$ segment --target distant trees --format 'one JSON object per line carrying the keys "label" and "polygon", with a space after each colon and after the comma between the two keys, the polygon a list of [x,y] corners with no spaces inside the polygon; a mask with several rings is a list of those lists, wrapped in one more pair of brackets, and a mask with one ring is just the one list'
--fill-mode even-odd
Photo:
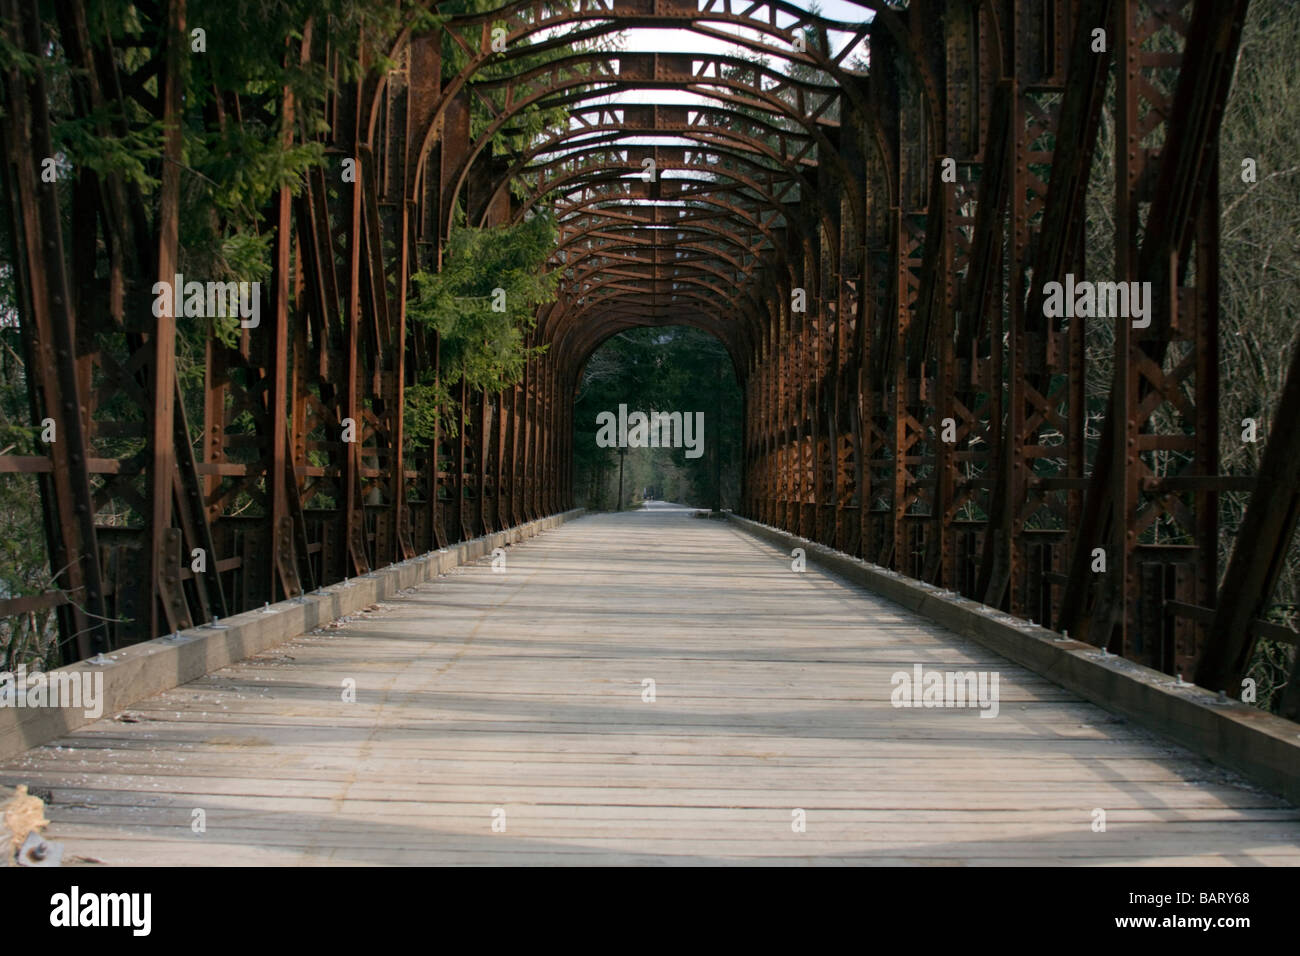
{"label": "distant trees", "polygon": [[[1219,289],[1220,473],[1248,477],[1256,475],[1292,351],[1300,341],[1300,60],[1300,22],[1293,0],[1252,0],[1244,30],[1233,84],[1223,119],[1220,142],[1220,187],[1221,199]],[[1107,111],[1103,121],[1089,186],[1087,256],[1091,268],[1108,269],[1113,261],[1115,128]],[[1089,325],[1087,353],[1090,442],[1098,437],[1113,372],[1114,332],[1111,323],[1095,322]],[[1250,675],[1257,683],[1259,707],[1276,710],[1280,690],[1292,669],[1295,649],[1277,642],[1260,640]],[[1279,579],[1269,619],[1295,627],[1300,621],[1300,549],[1294,545]],[[1250,494],[1234,490],[1220,495],[1218,557],[1220,574],[1225,570]],[[1253,421],[1255,441],[1245,440]]]}
{"label": "distant trees", "polygon": [[600,510],[617,508],[618,449],[597,447],[595,418],[601,411],[617,412],[621,403],[630,411],[704,412],[704,454],[689,459],[684,448],[631,449],[624,464],[624,506],[649,485],[659,490],[658,497],[700,507],[736,507],[739,502],[742,423],[741,395],[729,355],[717,339],[702,331],[684,327],[634,329],[613,336],[594,352],[584,368],[574,406],[575,457],[574,488],[577,504]]}
{"label": "distant trees", "polygon": [[[1231,93],[1224,116],[1220,147],[1221,217],[1220,308],[1221,470],[1227,474],[1256,475],[1293,349],[1300,347],[1300,55],[1300,18],[1293,0],[1252,0]],[[1261,639],[1250,674],[1257,681],[1260,706],[1276,710],[1279,689],[1294,671],[1295,648]],[[1300,624],[1300,548],[1294,541],[1276,589],[1269,619],[1295,627]],[[1236,535],[1250,495],[1234,491],[1221,496],[1220,531],[1220,571],[1234,545],[1249,547],[1251,542],[1237,542]],[[1256,423],[1257,441],[1243,440],[1247,419]]]}

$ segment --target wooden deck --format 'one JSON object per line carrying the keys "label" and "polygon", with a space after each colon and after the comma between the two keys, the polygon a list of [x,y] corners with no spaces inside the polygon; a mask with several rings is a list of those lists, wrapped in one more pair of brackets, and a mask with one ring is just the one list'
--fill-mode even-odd
{"label": "wooden deck", "polygon": [[[114,864],[705,864],[739,862],[963,864],[1300,864],[1300,810],[953,634],[815,570],[793,574],[789,558],[727,525],[661,507],[652,511],[587,517],[510,549],[505,574],[483,564],[462,569],[363,614],[151,699],[0,766],[0,781],[48,791],[49,838],[64,842],[67,855]],[[974,708],[915,709],[891,706],[891,675],[919,663],[927,669],[998,672],[999,715],[987,720]],[[1106,811],[1106,832],[1092,829],[1097,808]],[[342,700],[347,680],[355,680],[356,702]],[[655,701],[643,701],[645,679],[654,680]],[[806,831],[795,832],[796,809],[806,813]],[[202,810],[205,832],[194,833],[195,810]]]}

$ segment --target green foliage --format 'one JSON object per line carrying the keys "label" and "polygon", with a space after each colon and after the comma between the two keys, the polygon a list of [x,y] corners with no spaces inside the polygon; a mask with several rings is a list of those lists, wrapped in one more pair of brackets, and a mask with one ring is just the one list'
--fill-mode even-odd
{"label": "green foliage", "polygon": [[550,215],[537,215],[517,225],[486,229],[459,227],[453,230],[445,251],[443,268],[439,273],[417,272],[412,278],[416,294],[408,305],[408,317],[427,326],[439,335],[441,388],[427,371],[419,385],[408,389],[406,429],[417,444],[428,440],[438,419],[429,405],[436,402],[443,411],[444,426],[453,429],[451,418],[455,405],[444,383],[463,381],[468,388],[496,391],[519,382],[528,359],[543,349],[525,347],[525,335],[534,325],[538,307],[553,301],[559,274],[544,270],[556,242],[556,225]]}
{"label": "green foliage", "polygon": [[425,447],[437,438],[440,430],[446,437],[453,438],[458,436],[458,424],[453,414],[456,404],[445,382],[439,381],[432,371],[422,372],[420,381],[405,388],[403,413],[404,419],[404,436],[417,448]]}
{"label": "green foliage", "polygon": [[[183,270],[215,281],[264,282],[271,277],[271,232],[258,232],[264,212],[282,187],[298,193],[307,170],[324,162],[324,149],[315,142],[284,148],[273,131],[254,124],[210,132],[199,127],[186,138],[187,175],[182,178],[181,241]],[[191,330],[197,334],[212,334],[227,347],[235,347],[241,334],[237,317],[211,318],[209,327],[196,323]]]}
{"label": "green foliage", "polygon": [[199,181],[197,191],[190,196],[200,200],[225,222],[255,222],[279,189],[287,187],[297,192],[306,171],[324,163],[324,147],[318,143],[299,144],[286,149],[279,142],[267,142],[269,130],[230,126],[213,134],[203,132],[192,135],[187,143],[187,157]]}
{"label": "green foliage", "polygon": [[109,109],[102,109],[84,116],[64,119],[54,125],[51,138],[56,150],[64,153],[74,166],[92,170],[102,176],[120,175],[124,181],[138,188],[142,194],[148,195],[157,187],[159,180],[150,170],[161,161],[163,136],[162,124],[153,120],[117,135],[104,135],[114,114]]}
{"label": "green foliage", "polygon": [[611,337],[592,354],[584,369],[574,407],[575,490],[581,503],[596,509],[616,505],[619,465],[617,449],[596,446],[596,415],[604,410],[616,413],[621,403],[630,411],[704,412],[704,455],[687,459],[685,449],[629,449],[624,465],[624,503],[648,484],[658,489],[660,497],[698,506],[735,505],[738,501],[742,427],[740,390],[735,380],[731,359],[717,338],[691,327],[633,329]]}

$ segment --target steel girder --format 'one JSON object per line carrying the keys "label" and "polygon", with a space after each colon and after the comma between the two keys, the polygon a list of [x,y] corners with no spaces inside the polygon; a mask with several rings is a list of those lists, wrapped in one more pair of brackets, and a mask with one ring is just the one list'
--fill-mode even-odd
{"label": "steel girder", "polygon": [[[781,302],[749,364],[746,382],[747,514],[1079,636],[1171,673],[1191,674],[1208,643],[1220,648],[1197,674],[1209,686],[1231,686],[1240,676],[1256,633],[1295,639],[1257,622],[1292,537],[1288,494],[1253,509],[1281,522],[1264,555],[1234,551],[1234,592],[1218,590],[1216,494],[1242,483],[1218,473],[1215,141],[1246,4],[1086,2],[911,4],[906,31],[874,29],[868,93],[879,129],[846,108],[840,127],[864,130],[854,163],[866,188],[861,266],[850,243],[827,244],[863,301],[794,316]],[[1117,322],[1116,377],[1098,448],[1087,441],[1086,320],[1044,318],[1044,284],[1067,274],[1152,283],[1157,292],[1150,329]],[[1120,65],[1116,208],[1121,227],[1114,268],[1082,259],[1083,203],[1112,54]],[[845,408],[835,390],[846,374],[857,379],[856,407]],[[851,315],[862,320],[844,334],[819,318]],[[832,356],[848,339],[857,355],[847,370]],[[806,261],[802,282],[819,283],[825,269]],[[1093,50],[1097,28],[1111,39],[1105,52]],[[828,431],[823,427],[829,409],[845,410]],[[1143,230],[1136,209],[1152,202]],[[1269,451],[1290,441],[1281,427]]]}
{"label": "steel girder", "polygon": [[[744,396],[743,513],[1218,688],[1240,678],[1259,624],[1295,525],[1295,429],[1276,429],[1246,527],[1271,530],[1264,553],[1238,548],[1218,588],[1216,494],[1241,482],[1217,474],[1217,132],[1245,7],[1243,0],[915,0],[905,9],[864,1],[860,23],[832,22],[778,0],[599,0],[581,5],[530,0],[392,38],[389,71],[338,85],[322,140],[333,160],[265,211],[275,256],[262,329],[243,331],[235,347],[207,344],[202,434],[196,449],[176,377],[173,320],[148,321],[146,289],[177,262],[175,172],[165,173],[156,217],[120,178],[80,176],[72,195],[81,228],[69,252],[61,248],[59,195],[41,185],[25,157],[41,154],[50,122],[40,75],[5,74],[5,173],[18,248],[13,252],[36,420],[54,416],[65,439],[43,456],[0,457],[4,470],[39,473],[70,658],[286,596],[464,538],[551,513],[572,504],[572,396],[586,358],[619,330],[672,323],[707,329],[728,347]],[[437,267],[458,205],[479,225],[507,224],[547,205],[559,216],[561,296],[541,312],[527,344],[548,346],[514,387],[484,396],[459,384],[458,433],[416,450],[403,438],[403,391],[439,362],[436,336],[405,321],[410,273]],[[1099,423],[1086,384],[1090,320],[1045,317],[1043,285],[1069,275],[1154,283],[1151,326],[1115,321],[1115,379]],[[1084,202],[1110,70],[1116,77],[1115,262],[1084,261]],[[627,27],[682,26],[798,65],[798,78],[733,57],[566,50]],[[91,35],[80,0],[59,0],[58,40],[78,70],[75,107],[85,116],[122,90],[122,57]],[[161,93],[136,104],[162,121],[178,112],[175,53],[185,25],[182,0],[146,7],[149,65]],[[515,153],[496,154],[494,141],[532,107],[565,107],[572,121]],[[36,55],[49,39],[19,3],[4,6],[10,42]],[[597,102],[631,90],[692,91],[702,105]],[[331,50],[309,25],[289,54],[328,66]],[[285,92],[235,109],[289,117],[295,104]],[[460,46],[464,68],[444,76],[442,40]],[[869,74],[846,65],[859,39],[870,43]],[[848,41],[790,46],[804,30]],[[207,549],[208,572],[187,569],[193,548]],[[505,24],[505,53],[492,49],[492,27]],[[137,516],[121,528],[102,519],[111,510]],[[338,177],[342,158],[355,160],[355,182]]]}

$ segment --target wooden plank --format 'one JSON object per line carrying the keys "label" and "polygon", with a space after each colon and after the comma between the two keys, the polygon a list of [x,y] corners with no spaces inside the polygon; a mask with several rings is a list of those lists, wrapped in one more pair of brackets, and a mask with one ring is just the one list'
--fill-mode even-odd
{"label": "wooden plank", "polygon": [[[473,564],[386,600],[353,621],[303,636],[153,697],[0,765],[0,783],[25,782],[49,792],[50,834],[72,854],[120,864],[347,865],[458,863],[606,865],[730,863],[1069,865],[1162,863],[1300,865],[1300,809],[960,637],[810,568],[804,575],[733,529],[660,511],[590,517],[510,549],[506,574]],[[919,663],[926,670],[999,672],[999,714],[987,720],[974,708],[903,708],[891,706],[892,676]],[[1107,811],[1106,833],[1091,830],[1096,807]],[[189,829],[195,808],[205,810],[206,832]],[[805,833],[790,828],[795,808],[808,815]],[[491,830],[496,808],[506,811],[506,832]],[[356,703],[343,701],[344,680],[356,681]],[[641,698],[646,676],[656,680],[654,702]]]}

